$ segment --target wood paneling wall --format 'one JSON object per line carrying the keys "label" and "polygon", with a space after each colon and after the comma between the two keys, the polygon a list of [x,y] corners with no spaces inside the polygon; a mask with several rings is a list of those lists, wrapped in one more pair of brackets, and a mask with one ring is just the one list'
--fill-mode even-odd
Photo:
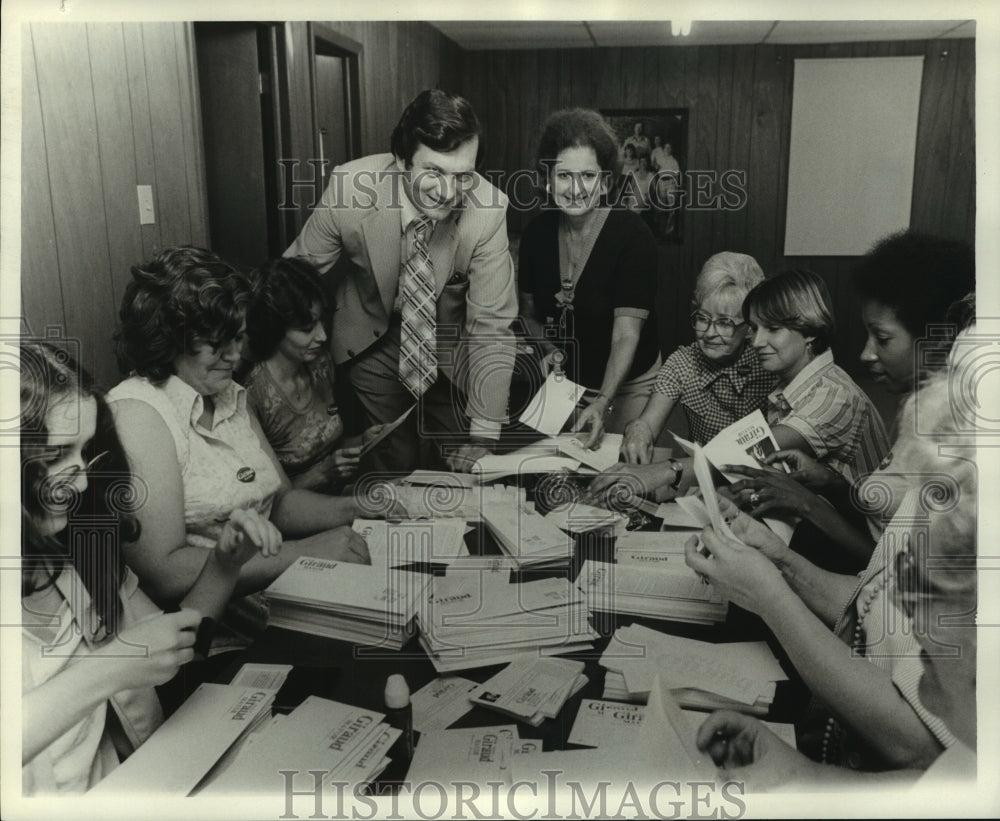
{"label": "wood paneling wall", "polygon": [[[168,245],[207,242],[205,183],[189,27],[184,24],[26,24],[22,31],[23,107],[22,142],[22,310],[30,331],[41,335],[48,326],[79,343],[82,362],[105,387],[119,381],[111,340],[130,266]],[[156,223],[139,225],[137,185],[152,185]]]}
{"label": "wood paneling wall", "polygon": [[[693,281],[703,261],[716,251],[731,250],[753,254],[768,274],[792,267],[809,267],[824,277],[830,286],[841,331],[834,349],[839,362],[855,373],[864,335],[848,279],[856,257],[783,257],[785,211],[794,60],[801,58],[875,57],[925,55],[910,226],[970,242],[974,242],[975,204],[974,86],[975,44],[972,39],[785,46],[764,45],[464,52],[461,64],[462,91],[473,103],[484,124],[485,168],[510,172],[532,166],[538,131],[547,114],[562,107],[689,109],[689,151],[681,167],[710,170],[746,170],[749,202],[739,211],[687,211],[682,244],[661,245],[661,287],[658,303],[663,351],[668,352],[693,338],[686,320]],[[508,227],[516,234],[534,213],[510,209]]]}

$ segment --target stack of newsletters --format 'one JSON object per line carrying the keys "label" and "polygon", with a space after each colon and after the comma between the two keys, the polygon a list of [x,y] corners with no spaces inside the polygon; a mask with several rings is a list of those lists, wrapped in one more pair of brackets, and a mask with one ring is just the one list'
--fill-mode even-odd
{"label": "stack of newsletters", "polygon": [[515,487],[507,487],[503,496],[494,496],[484,499],[481,512],[483,520],[506,556],[510,558],[518,568],[544,568],[566,565],[574,555],[574,539],[547,517],[537,512],[532,504],[527,503],[525,489]]}
{"label": "stack of newsletters", "polygon": [[606,668],[604,699],[645,702],[656,676],[667,686],[681,706],[699,710],[730,709],[762,716],[768,712],[775,695],[776,682],[787,678],[766,642],[709,643],[668,635],[634,623],[618,629],[602,655],[600,664]]}
{"label": "stack of newsletters", "polygon": [[260,793],[285,794],[286,782],[280,771],[295,771],[292,789],[314,789],[312,771],[324,771],[323,786],[332,795],[341,794],[345,786],[364,785],[377,777],[391,761],[386,754],[401,732],[384,722],[385,714],[309,695],[292,713],[275,715],[269,723],[250,736],[246,743],[208,778],[198,795],[214,795]]}
{"label": "stack of newsletters", "polygon": [[399,649],[415,634],[415,616],[426,602],[431,575],[371,565],[362,565],[312,557],[300,557],[264,591],[269,603],[269,623],[274,626],[365,645]]}
{"label": "stack of newsletters", "polygon": [[729,603],[720,596],[711,585],[707,585],[681,561],[671,560],[668,553],[666,561],[626,564],[585,561],[577,578],[577,586],[584,594],[590,611],[598,611],[709,625],[725,621]]}
{"label": "stack of newsletters", "polygon": [[429,604],[419,617],[421,644],[439,673],[503,663],[522,653],[550,655],[583,650],[590,647],[597,634],[589,624],[586,603],[570,582],[563,578],[549,578],[517,584],[509,583],[509,566],[496,562],[489,568],[456,564],[450,566],[446,575],[433,578]]}
{"label": "stack of newsletters", "polygon": [[582,661],[559,658],[540,658],[534,654],[524,654],[469,694],[469,699],[472,703],[510,716],[537,727],[546,719],[555,718],[568,700],[587,684],[588,680],[583,671],[585,665]]}

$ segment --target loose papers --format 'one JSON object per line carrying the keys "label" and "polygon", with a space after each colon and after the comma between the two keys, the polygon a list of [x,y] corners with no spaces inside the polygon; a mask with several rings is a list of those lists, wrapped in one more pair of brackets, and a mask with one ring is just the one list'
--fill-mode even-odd
{"label": "loose papers", "polygon": [[228,750],[243,736],[251,732],[262,721],[270,717],[270,708],[275,691],[209,683],[203,683],[151,737],[120,765],[90,791],[88,795],[160,792],[183,796],[189,794]]}
{"label": "loose papers", "polygon": [[304,783],[295,788],[313,787],[311,771],[325,772],[323,779],[324,790],[331,790],[333,782],[362,785],[378,775],[390,761],[385,754],[401,732],[384,723],[384,714],[311,695],[289,714],[274,721],[255,735],[252,741],[200,791],[199,795],[262,793],[283,794],[287,784],[279,770],[295,771]]}
{"label": "loose papers", "polygon": [[442,676],[431,681],[411,696],[414,729],[421,733],[445,729],[472,709],[472,705],[469,701],[469,694],[480,686],[477,682],[458,676]]}
{"label": "loose papers", "polygon": [[[724,429],[702,448],[705,458],[719,469],[725,464],[767,469],[763,459],[779,449],[763,413],[759,409]],[[794,526],[793,522],[773,517],[765,517],[764,521],[786,544],[790,541]],[[674,434],[674,438],[689,454],[694,455],[697,445]],[[711,502],[703,481],[699,476],[699,483],[707,505]],[[728,481],[734,482],[742,478],[738,474],[724,474]]]}
{"label": "loose papers", "polygon": [[584,394],[586,388],[571,381],[565,375],[554,372],[549,373],[545,382],[529,403],[519,418],[522,423],[549,436],[557,435]]}
{"label": "loose papers", "polygon": [[547,718],[555,718],[567,700],[587,684],[587,677],[583,674],[584,662],[560,658],[539,658],[532,654],[526,654],[513,662],[471,693],[469,698],[472,703],[513,717],[535,726],[539,725]]}
{"label": "loose papers", "polygon": [[713,644],[670,635],[634,624],[617,630],[602,655],[601,664],[606,670],[604,698],[644,701],[647,697],[658,674],[668,686],[681,705],[697,709],[733,709],[752,714],[766,714],[774,697],[776,682],[787,678],[765,642],[745,642]]}

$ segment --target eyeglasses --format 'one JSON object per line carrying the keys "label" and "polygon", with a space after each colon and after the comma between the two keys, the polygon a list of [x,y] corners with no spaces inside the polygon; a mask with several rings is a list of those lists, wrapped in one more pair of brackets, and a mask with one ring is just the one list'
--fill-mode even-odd
{"label": "eyeglasses", "polygon": [[747,323],[745,322],[735,322],[727,317],[717,318],[713,318],[707,314],[701,311],[694,311],[690,317],[691,325],[693,329],[699,332],[703,332],[708,331],[710,327],[714,327],[719,336],[726,339],[732,338],[737,328]]}
{"label": "eyeglasses", "polygon": [[[928,566],[923,573],[911,550],[905,550],[896,555],[894,562],[894,580],[891,586],[892,601],[907,618],[913,619],[918,607],[924,608],[922,612],[926,614],[931,601],[941,601],[957,596],[961,600],[967,598],[974,598],[976,587],[975,564],[974,556],[964,561],[957,557],[937,557],[927,560],[923,564],[950,571],[953,582],[943,587],[932,585],[925,571],[932,569]],[[968,576],[968,579],[954,578],[957,573]]]}
{"label": "eyeglasses", "polygon": [[50,475],[49,480],[54,483],[67,484],[72,483],[81,472],[89,473],[105,460],[110,455],[110,451],[106,450],[96,455],[82,466],[78,464],[67,468]]}

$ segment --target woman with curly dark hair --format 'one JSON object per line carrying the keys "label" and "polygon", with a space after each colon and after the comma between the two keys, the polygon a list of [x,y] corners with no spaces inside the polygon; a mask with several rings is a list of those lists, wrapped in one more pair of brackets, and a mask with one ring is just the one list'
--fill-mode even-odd
{"label": "woman with curly dark hair", "polygon": [[326,295],[318,272],[310,263],[298,258],[281,258],[267,262],[254,275],[254,291],[247,315],[250,354],[255,363],[243,381],[248,400],[293,487],[332,492],[356,473],[360,455],[360,440],[373,438],[384,426],[376,424],[348,443],[344,440],[344,427],[334,396],[334,372],[325,327],[328,320]]}
{"label": "woman with curly dark hair", "polygon": [[[193,654],[195,630],[203,617],[215,618],[222,612],[237,581],[241,565],[258,551],[269,557],[279,550],[280,541],[258,538],[267,523],[252,511],[242,511],[222,527],[217,543],[177,613],[163,614],[139,588],[135,576],[122,561],[121,545],[140,536],[134,514],[147,498],[142,482],[134,482],[109,409],[90,378],[65,351],[45,343],[25,343],[20,346],[21,382],[20,394],[22,562],[22,769],[24,794],[85,791],[118,764],[118,752],[129,752],[144,741],[163,719],[154,687],[167,681]],[[100,658],[100,664],[77,663],[86,658]],[[109,721],[109,704],[118,720]]]}
{"label": "woman with curly dark hair", "polygon": [[526,227],[520,244],[518,272],[521,314],[531,332],[545,348],[546,362],[562,362],[567,377],[590,390],[589,402],[575,420],[573,431],[589,430],[582,443],[587,447],[597,446],[604,430],[621,433],[626,423],[639,415],[652,390],[660,359],[654,310],[658,267],[656,242],[641,217],[626,210],[606,207],[606,196],[619,166],[618,143],[613,131],[597,111],[583,109],[557,111],[545,122],[538,150],[539,168],[545,179],[550,205]]}
{"label": "woman with curly dark hair", "polygon": [[286,540],[279,556],[254,558],[243,567],[235,593],[241,598],[231,603],[213,649],[244,645],[266,625],[266,605],[257,594],[301,554],[355,562],[368,562],[365,542],[347,527],[358,512],[355,501],[293,488],[246,403],[245,390],[233,381],[233,371],[240,359],[250,290],[245,277],[213,253],[192,247],[167,248],[147,263],[132,267],[132,278],[123,297],[117,341],[120,366],[131,375],[108,394],[122,440],[136,472],[149,489],[149,498],[137,514],[144,532],[125,554],[150,596],[166,605],[183,598],[215,545],[219,532],[237,511],[254,510],[274,525]]}

